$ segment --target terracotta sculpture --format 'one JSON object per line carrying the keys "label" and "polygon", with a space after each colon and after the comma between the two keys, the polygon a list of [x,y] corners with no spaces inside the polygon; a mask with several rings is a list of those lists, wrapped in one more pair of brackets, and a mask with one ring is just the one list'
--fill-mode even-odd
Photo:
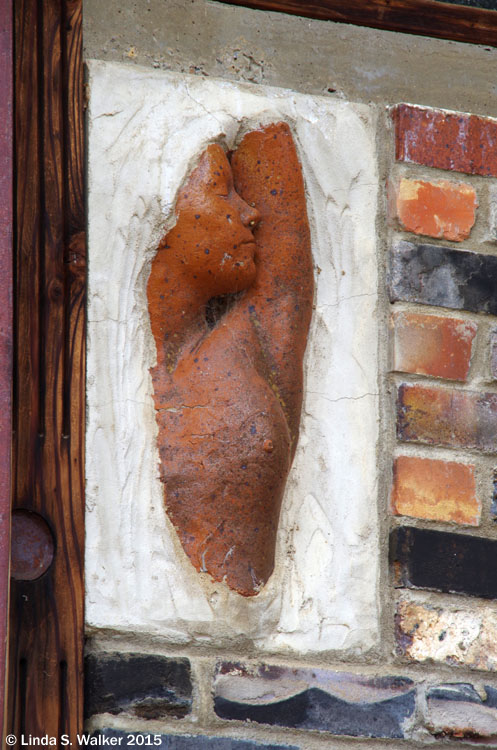
{"label": "terracotta sculpture", "polygon": [[220,145],[210,145],[202,154],[198,164],[179,193],[176,205],[176,224],[161,241],[152,268],[147,291],[152,330],[157,348],[157,364],[152,371],[162,478],[167,512],[193,565],[245,596],[256,595],[273,571],[279,513],[285,484],[297,443],[302,399],[303,361],[312,308],[313,284],[310,238],[301,168],[288,125],[280,122],[248,133],[230,159]]}

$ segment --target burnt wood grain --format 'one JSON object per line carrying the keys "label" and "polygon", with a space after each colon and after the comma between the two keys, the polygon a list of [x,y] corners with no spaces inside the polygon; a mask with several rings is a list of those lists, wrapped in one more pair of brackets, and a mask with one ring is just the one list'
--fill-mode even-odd
{"label": "burnt wood grain", "polygon": [[15,302],[13,488],[13,508],[38,513],[48,524],[54,537],[55,551],[53,563],[41,577],[32,581],[11,580],[8,731],[18,734],[59,736],[65,732],[76,745],[76,733],[82,731],[83,701],[82,681],[83,671],[84,424],[85,314],[85,253],[83,181],[83,108],[82,87],[81,0],[20,0],[15,3],[15,163],[16,169],[15,198],[16,229],[15,246]]}
{"label": "burnt wood grain", "polygon": [[221,2],[263,10],[280,12],[318,19],[351,24],[484,45],[497,46],[497,24],[496,11],[450,3],[443,3],[436,0],[351,0],[347,2],[340,0],[253,0],[217,0]]}
{"label": "burnt wood grain", "polygon": [[5,695],[7,614],[9,571],[9,543],[11,491],[11,420],[12,340],[13,325],[12,316],[12,249],[13,203],[12,187],[13,165],[13,19],[11,0],[0,0],[0,110],[2,114],[0,121],[0,340],[0,735],[3,730],[4,703]]}

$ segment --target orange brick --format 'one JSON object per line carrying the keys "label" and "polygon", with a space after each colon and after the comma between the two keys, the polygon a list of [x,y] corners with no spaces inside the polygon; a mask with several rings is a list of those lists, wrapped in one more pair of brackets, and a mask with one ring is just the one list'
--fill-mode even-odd
{"label": "orange brick", "polygon": [[422,374],[454,380],[465,381],[469,371],[472,352],[472,346],[477,330],[475,323],[459,319],[439,316],[401,312],[393,316],[394,333],[393,338],[394,348],[393,369],[398,371],[418,374]]}
{"label": "orange brick", "polygon": [[474,224],[478,202],[474,189],[469,185],[441,180],[437,182],[430,182],[402,178],[397,188],[394,203],[394,210],[400,224],[405,230],[416,234],[456,241],[462,241],[468,237]]}
{"label": "orange brick", "polygon": [[480,509],[476,494],[474,466],[417,457],[401,456],[394,461],[394,479],[391,498],[391,503],[394,514],[432,520],[444,521],[473,526],[479,525]]}

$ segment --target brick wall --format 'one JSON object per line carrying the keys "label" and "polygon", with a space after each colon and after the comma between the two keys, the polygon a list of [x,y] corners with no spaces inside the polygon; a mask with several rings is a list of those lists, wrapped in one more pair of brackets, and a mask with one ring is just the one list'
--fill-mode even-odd
{"label": "brick wall", "polygon": [[[497,596],[495,502],[495,454],[497,450],[497,401],[494,356],[497,266],[494,217],[497,121],[483,117],[401,104],[393,109],[396,163],[392,165],[389,186],[390,247],[389,252],[389,292],[391,305],[391,363],[397,442],[393,459],[390,548],[393,583],[397,590],[396,654],[412,663],[437,663],[452,668],[444,686],[432,685],[424,695],[424,726],[432,735],[459,739],[495,738],[497,717],[494,688],[483,683],[495,666],[495,610],[489,601]],[[465,666],[478,671],[468,682],[459,677],[458,668]],[[431,591],[447,594],[427,598],[416,592]]]}
{"label": "brick wall", "polygon": [[140,734],[171,750],[210,748],[215,750],[298,749],[352,746],[355,738],[397,739],[405,748],[438,741],[492,745],[497,743],[497,609],[492,601],[497,597],[497,292],[497,121],[471,115],[400,104],[391,110],[390,128],[384,128],[382,149],[393,154],[383,192],[388,215],[382,233],[388,240],[389,368],[383,375],[391,398],[391,413],[382,417],[395,423],[396,441],[391,459],[392,477],[389,489],[390,571],[382,603],[386,637],[381,649],[359,659],[324,654],[323,659],[258,656],[249,645],[235,642],[226,654],[199,647],[194,650],[118,634],[90,637],[86,667],[86,712],[88,729],[113,744],[131,745],[130,733]]}
{"label": "brick wall", "polygon": [[176,640],[129,627],[127,632],[95,627],[88,634],[85,707],[88,731],[115,745],[131,745],[130,734],[148,738],[138,743],[176,750],[248,750],[286,748],[305,750],[334,747],[419,747],[437,742],[497,745],[497,571],[497,293],[497,121],[475,115],[401,104],[393,107],[378,129],[378,157],[386,174],[382,187],[386,218],[377,231],[389,258],[384,294],[388,308],[389,363],[381,375],[388,398],[384,402],[385,445],[389,448],[389,473],[377,498],[382,518],[382,644],[366,652],[277,653],[235,633],[226,648],[187,639],[178,631]]}

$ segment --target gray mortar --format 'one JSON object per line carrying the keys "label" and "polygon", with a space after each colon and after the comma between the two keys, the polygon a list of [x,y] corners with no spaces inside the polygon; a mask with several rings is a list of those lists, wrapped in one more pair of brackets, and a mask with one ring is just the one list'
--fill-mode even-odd
{"label": "gray mortar", "polygon": [[387,210],[386,191],[381,188],[386,185],[394,163],[393,130],[391,119],[387,108],[383,107],[378,119],[376,138],[376,150],[378,162],[379,191],[376,233],[377,237],[378,273],[378,302],[379,310],[378,365],[379,369],[380,415],[379,439],[377,447],[378,479],[378,521],[380,556],[379,599],[380,612],[381,652],[379,663],[389,663],[395,650],[394,620],[396,597],[392,595],[389,566],[389,536],[390,524],[389,497],[392,480],[392,457],[395,445],[395,414],[391,408],[391,384],[385,374],[389,372],[390,357],[389,353],[390,341],[389,328],[390,308],[387,285],[389,237],[385,229],[387,225]]}
{"label": "gray mortar", "polygon": [[[324,732],[294,729],[248,722],[221,720],[213,711],[210,692],[217,662],[223,660],[234,661],[241,660],[238,652],[225,652],[215,657],[212,653],[208,656],[190,655],[194,685],[194,705],[192,714],[180,720],[174,719],[146,720],[124,715],[114,716],[107,714],[92,717],[87,723],[86,730],[91,731],[98,728],[111,727],[146,733],[197,734],[232,737],[285,744],[296,745],[303,750],[346,750],[358,745],[364,750],[423,747],[432,744],[434,740],[423,727],[423,710],[425,706],[425,691],[439,684],[455,682],[472,684],[480,694],[484,696],[484,685],[497,687],[497,674],[440,664],[410,664],[400,658],[396,659],[396,663],[366,666],[348,665],[338,662],[326,666],[331,669],[372,677],[398,675],[410,678],[415,682],[418,690],[416,721],[410,733],[410,739],[400,740],[374,739],[334,736]],[[90,650],[116,651],[123,653],[136,650],[136,643],[123,636],[91,639]],[[278,665],[285,664],[291,668],[313,667],[318,669],[324,667],[319,659],[303,661],[292,658],[287,659],[263,658],[259,660],[247,656],[244,661]],[[438,606],[466,606],[466,597],[441,595]],[[175,657],[187,655],[188,649],[165,647],[161,649],[156,646],[151,652]],[[424,592],[415,592],[415,597],[408,594],[407,598],[430,605],[430,597]],[[475,745],[457,742],[463,749]]]}
{"label": "gray mortar", "polygon": [[[381,185],[389,175],[434,179],[452,179],[448,172],[411,165],[394,165],[392,129],[386,107],[402,101],[493,116],[497,116],[497,49],[258,11],[201,0],[84,0],[84,58],[110,60],[174,71],[287,88],[304,93],[325,95],[380,105],[377,147]],[[397,741],[341,738],[319,733],[220,720],[214,713],[211,703],[212,676],[217,659],[249,660],[255,656],[268,663],[317,666],[366,674],[400,674],[429,685],[454,681],[497,685],[497,674],[439,665],[411,664],[394,655],[393,611],[398,594],[391,587],[387,562],[388,528],[401,523],[446,530],[448,525],[413,519],[390,519],[388,510],[392,455],[396,443],[392,402],[397,381],[423,381],[423,377],[389,375],[388,322],[390,312],[385,283],[387,249],[391,238],[404,236],[392,227],[386,229],[386,203],[380,199],[378,234],[383,260],[379,269],[380,299],[384,332],[379,342],[382,379],[381,409],[383,438],[378,457],[380,472],[379,504],[382,565],[380,581],[382,648],[359,659],[348,653],[304,656],[255,655],[250,643],[233,644],[233,651],[220,653],[215,647],[183,646],[174,647],[155,636],[94,630],[90,633],[89,650],[139,651],[190,657],[195,686],[193,715],[181,721],[152,722],[108,716],[94,717],[87,729],[110,726],[146,731],[205,734],[294,744],[306,750],[360,746],[365,750],[398,747]],[[482,524],[478,529],[457,527],[458,532],[497,537],[497,526],[489,516],[492,457],[478,453],[405,444],[401,452],[455,460],[474,460],[478,467],[477,481],[483,504]],[[488,382],[486,347],[493,317],[420,306],[419,311],[473,320],[480,325],[469,381],[456,387],[495,390],[497,384]],[[452,175],[454,180],[472,183],[480,197],[479,218],[470,240],[461,244],[429,239],[429,243],[466,247],[482,252],[496,253],[497,245],[488,241],[485,224],[489,211],[486,178]],[[480,600],[415,591],[416,600],[442,607],[481,606]],[[402,747],[424,747],[434,741],[419,727]],[[395,309],[413,309],[413,306],[398,304]]]}
{"label": "gray mortar", "polygon": [[402,101],[496,116],[497,49],[474,45],[291,16],[285,14],[254,10],[203,0],[84,0],[84,58],[120,61],[176,71],[289,88],[305,93],[339,95],[351,101],[393,103]]}

